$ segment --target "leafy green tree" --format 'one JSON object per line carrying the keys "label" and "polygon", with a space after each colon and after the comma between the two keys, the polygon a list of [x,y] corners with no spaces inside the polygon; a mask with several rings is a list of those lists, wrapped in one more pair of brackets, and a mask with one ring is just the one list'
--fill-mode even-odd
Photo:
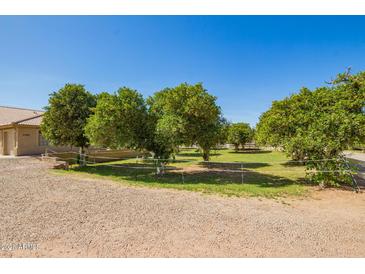
{"label": "leafy green tree", "polygon": [[158,123],[157,129],[163,124],[163,128],[167,128],[175,134],[169,141],[170,145],[175,148],[183,144],[189,145],[196,144],[200,146],[204,160],[209,160],[210,151],[219,143],[221,135],[221,127],[222,123],[221,110],[216,104],[216,98],[208,93],[204,88],[202,84],[191,85],[184,83],[174,88],[168,88],[156,93],[147,100],[150,107],[150,111],[158,120],[162,119],[164,123]]}
{"label": "leafy green tree", "polygon": [[228,142],[234,145],[236,151],[238,151],[240,145],[241,146],[243,150],[245,144],[249,141],[252,140],[252,130],[248,123],[234,123],[229,126],[228,133]]}
{"label": "leafy green tree", "polygon": [[[314,181],[326,185],[337,185],[341,183],[351,182],[345,167],[344,162],[340,155],[342,151],[356,142],[363,142],[365,133],[365,117],[364,113],[365,97],[365,72],[354,75],[347,73],[341,74],[333,81],[331,86],[318,88],[313,91],[304,88],[300,92],[280,101],[273,102],[272,107],[261,116],[257,127],[256,138],[260,143],[283,147],[287,154],[295,160],[306,160],[309,171],[314,169],[315,173],[309,173],[310,178]],[[323,161],[323,159],[331,159]]]}
{"label": "leafy green tree", "polygon": [[204,134],[199,135],[197,142],[201,148],[202,156],[204,160],[205,161],[209,161],[210,157],[211,150],[213,150],[218,144],[222,144],[222,137],[224,137],[224,135],[222,135],[224,128],[224,122],[220,119],[213,124],[213,123],[208,127],[205,130]]}
{"label": "leafy green tree", "polygon": [[[312,103],[310,100],[312,94],[310,90],[306,88],[302,88],[298,94],[295,94],[280,101],[274,101],[270,109],[261,115],[256,128],[255,139],[258,144],[263,145],[268,145],[276,147],[281,147],[289,153],[293,160],[303,160],[305,156],[302,152],[300,144],[294,146],[288,142],[301,130],[305,129],[310,122],[309,119],[310,118],[309,111],[312,107]],[[287,145],[291,147],[291,149],[287,149]]]}
{"label": "leafy green tree", "polygon": [[216,141],[216,145],[223,145],[227,144],[228,140],[228,135],[230,124],[224,117],[221,117],[221,118],[218,124],[218,128],[216,136],[217,140]]}
{"label": "leafy green tree", "polygon": [[184,131],[183,122],[181,118],[181,117],[174,115],[163,115],[157,122],[155,131],[156,137],[159,140],[163,140],[165,143],[166,147],[168,147],[171,153],[172,154],[176,154],[178,152],[178,148],[177,144],[178,144],[182,142],[181,138],[182,134]]}
{"label": "leafy green tree", "polygon": [[85,130],[93,145],[97,146],[113,148],[119,148],[126,147],[136,149],[142,149],[146,147],[148,133],[148,129],[147,125],[148,117],[147,109],[143,97],[135,90],[126,87],[122,87],[114,94],[104,93],[98,97],[97,105],[93,110],[93,114],[88,120]]}
{"label": "leafy green tree", "polygon": [[89,146],[89,140],[85,134],[84,129],[88,118],[92,113],[91,109],[95,106],[96,102],[95,97],[90,92],[86,91],[83,85],[71,84],[67,84],[57,92],[53,92],[50,96],[48,106],[44,108],[46,111],[43,117],[41,127],[42,134],[51,144],[61,146],[71,146],[80,147],[80,151],[83,153],[85,147]]}

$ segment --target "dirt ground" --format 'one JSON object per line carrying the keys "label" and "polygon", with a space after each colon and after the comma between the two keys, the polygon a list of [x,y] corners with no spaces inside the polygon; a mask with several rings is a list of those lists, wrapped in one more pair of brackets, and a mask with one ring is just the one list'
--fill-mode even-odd
{"label": "dirt ground", "polygon": [[80,177],[55,175],[49,172],[49,165],[33,158],[16,159],[0,159],[0,257],[7,257],[365,257],[365,194],[336,190],[314,191],[310,197],[280,200],[249,198],[229,198],[175,190],[140,188],[123,186],[112,181],[84,179]]}

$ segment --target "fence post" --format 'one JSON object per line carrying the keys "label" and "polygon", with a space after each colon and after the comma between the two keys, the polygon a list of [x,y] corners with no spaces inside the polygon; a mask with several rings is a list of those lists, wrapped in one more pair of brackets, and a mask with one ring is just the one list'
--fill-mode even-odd
{"label": "fence post", "polygon": [[243,165],[241,162],[241,182],[243,185],[243,178],[244,180],[243,175]]}
{"label": "fence post", "polygon": [[183,185],[185,183],[184,176],[184,171],[182,171],[181,175],[182,173],[182,179]]}

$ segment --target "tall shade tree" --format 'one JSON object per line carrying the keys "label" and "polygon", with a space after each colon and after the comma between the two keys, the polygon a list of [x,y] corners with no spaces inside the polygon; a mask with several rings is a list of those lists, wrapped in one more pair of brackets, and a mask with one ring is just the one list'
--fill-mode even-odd
{"label": "tall shade tree", "polygon": [[201,149],[204,160],[209,160],[210,150],[216,146],[220,142],[222,120],[220,107],[216,103],[216,97],[211,95],[206,91],[201,83],[191,85],[184,83],[174,88],[168,88],[156,93],[147,100],[150,107],[150,112],[155,116],[157,120],[163,120],[163,123],[158,123],[157,130],[162,124],[164,128],[169,128],[170,132],[174,132],[174,137],[169,140],[173,148],[183,144],[189,145],[198,144]]}
{"label": "tall shade tree", "polygon": [[[347,168],[340,159],[341,152],[357,142],[363,142],[365,135],[365,117],[364,113],[365,99],[365,72],[354,75],[345,73],[340,75],[333,81],[331,86],[318,88],[312,91],[304,88],[299,94],[295,94],[281,101],[274,102],[269,110],[261,116],[257,128],[256,138],[260,143],[278,146],[282,146],[289,156],[296,160],[308,160],[307,167],[317,171],[310,174],[311,179],[324,185],[336,185],[347,182],[351,179],[345,171]],[[332,159],[323,161],[321,159]]]}
{"label": "tall shade tree", "polygon": [[[312,107],[309,99],[312,94],[310,90],[306,88],[302,88],[298,94],[295,94],[280,101],[274,101],[270,109],[261,115],[258,123],[256,129],[255,139],[258,144],[285,148],[286,150],[292,137],[295,136],[298,131],[305,127],[309,122],[309,111]],[[287,151],[294,160],[303,160],[305,156],[301,151],[300,146],[299,146],[297,151],[294,146],[293,148]]]}
{"label": "tall shade tree", "polygon": [[48,104],[45,108],[46,111],[43,117],[41,127],[42,134],[51,144],[59,146],[70,146],[79,147],[82,154],[85,147],[89,147],[89,140],[85,134],[84,129],[88,118],[91,114],[91,108],[95,107],[96,103],[96,97],[86,90],[83,85],[73,84],[67,84],[57,92],[51,93]]}
{"label": "tall shade tree", "polygon": [[252,130],[249,124],[245,123],[234,123],[229,126],[228,131],[228,142],[234,145],[236,151],[238,151],[240,145],[243,150],[245,144],[252,139]]}
{"label": "tall shade tree", "polygon": [[125,87],[118,90],[115,94],[103,93],[98,97],[97,105],[93,110],[93,114],[88,120],[85,130],[88,137],[93,145],[97,146],[113,148],[119,148],[126,147],[136,149],[142,149],[146,146],[147,132],[147,109],[142,95],[135,90]]}
{"label": "tall shade tree", "polygon": [[227,144],[228,140],[228,136],[230,124],[226,119],[227,118],[221,117],[220,121],[219,122],[219,131],[217,137],[218,137],[217,144],[219,145],[223,145]]}

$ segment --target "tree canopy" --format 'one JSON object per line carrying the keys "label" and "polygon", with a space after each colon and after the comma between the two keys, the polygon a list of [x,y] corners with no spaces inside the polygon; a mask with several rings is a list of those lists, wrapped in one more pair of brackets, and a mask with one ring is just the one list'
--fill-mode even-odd
{"label": "tree canopy", "polygon": [[167,139],[173,149],[183,144],[189,145],[198,144],[202,151],[204,160],[209,160],[210,151],[214,146],[218,144],[221,138],[221,128],[223,124],[220,107],[216,103],[216,97],[212,96],[206,91],[201,83],[191,85],[184,83],[174,88],[168,88],[156,93],[146,101],[150,107],[150,113],[158,120],[156,128],[159,138]]}
{"label": "tree canopy", "polygon": [[89,145],[89,140],[85,134],[84,129],[88,118],[91,114],[91,108],[95,106],[96,102],[95,96],[90,93],[91,92],[86,91],[83,85],[71,84],[67,84],[57,92],[53,92],[50,96],[48,106],[44,108],[46,111],[43,117],[41,127],[42,134],[52,145],[66,145],[79,147],[82,149]]}
{"label": "tree canopy", "polygon": [[[301,160],[308,159],[313,160],[334,159],[330,161],[316,162],[312,161],[310,166],[317,170],[335,170],[340,168],[335,160],[344,149],[356,142],[363,142],[365,135],[365,117],[364,113],[365,97],[365,72],[354,75],[344,73],[337,76],[330,86],[321,87],[311,91],[304,87],[300,92],[282,100],[273,102],[272,106],[268,111],[261,115],[260,120],[257,126],[256,139],[260,144],[280,146],[295,160]],[[318,172],[312,178],[325,184],[337,184],[347,180],[344,175],[334,172],[322,173]]]}
{"label": "tree canopy", "polygon": [[225,122],[221,115],[220,108],[215,104],[216,98],[208,93],[201,84],[191,85],[185,83],[173,88],[168,88],[156,93],[145,101],[141,94],[134,90],[127,88],[121,88],[115,94],[101,93],[98,97],[97,105],[93,110],[93,115],[89,118],[85,130],[93,145],[114,148],[127,147],[137,149],[145,149],[153,152],[155,157],[165,159],[176,153],[180,145],[186,144],[188,145],[197,144],[202,148],[204,160],[208,160],[210,151],[213,147],[224,139],[223,128]]}
{"label": "tree canopy", "polygon": [[122,87],[115,94],[103,93],[99,95],[96,107],[93,110],[93,114],[88,120],[85,130],[93,145],[97,146],[113,148],[120,148],[125,147],[137,149],[141,149],[145,147],[147,126],[147,109],[142,95],[135,90],[126,87]]}

